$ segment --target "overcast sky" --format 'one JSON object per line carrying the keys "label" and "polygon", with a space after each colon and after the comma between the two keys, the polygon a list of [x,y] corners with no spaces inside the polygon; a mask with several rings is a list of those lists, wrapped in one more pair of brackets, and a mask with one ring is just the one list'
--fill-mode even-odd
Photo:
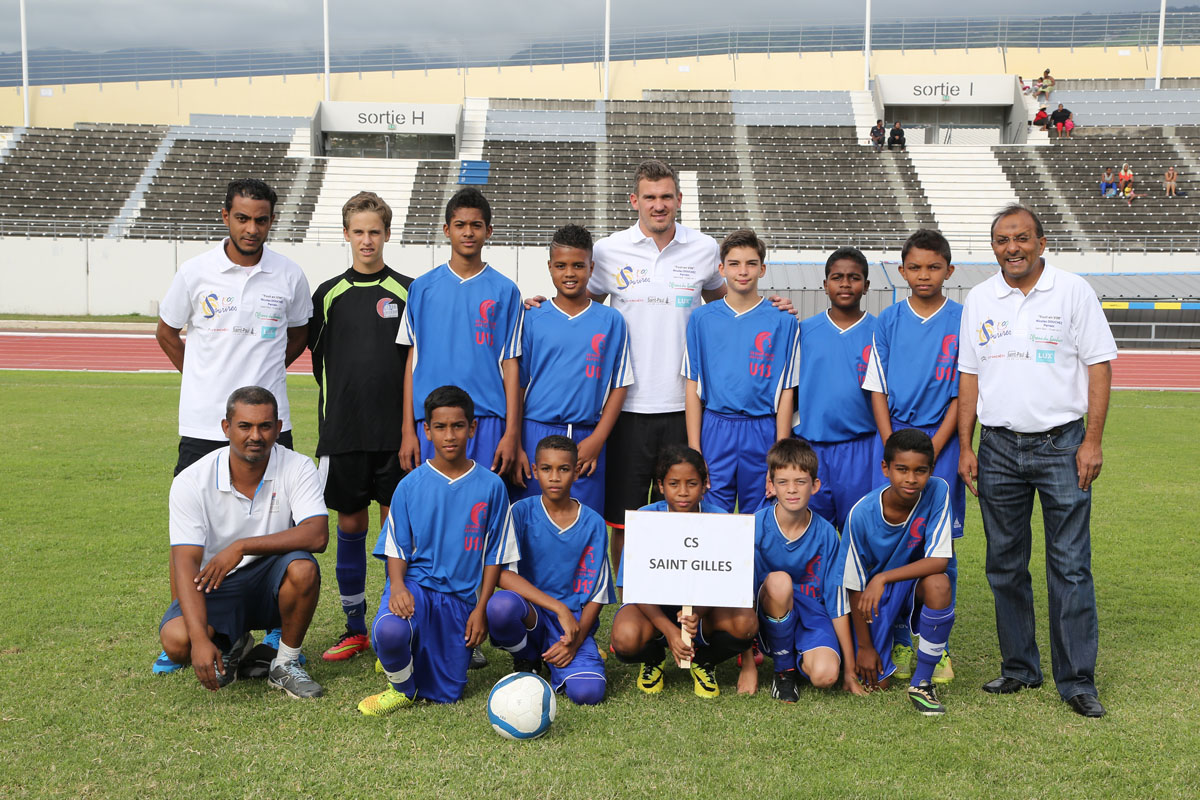
{"label": "overcast sky", "polygon": [[[322,32],[321,0],[156,0],[26,0],[29,48],[55,47],[92,51],[148,46],[173,46],[209,50],[224,47],[320,47]],[[331,37],[338,46],[377,46],[383,42],[410,46],[477,41],[485,37],[521,41],[537,35],[574,35],[591,29],[603,33],[604,0],[457,0],[452,4],[387,0],[329,0]],[[862,21],[864,2],[839,4],[845,13],[830,16],[828,0],[689,0],[652,4],[638,0],[612,0],[614,31],[659,26],[765,26],[768,21],[781,25]],[[875,20],[903,17],[1029,15],[1054,13],[1158,10],[1157,0],[1009,0],[1002,4],[969,0],[950,5],[941,0],[903,0],[903,4],[874,0]],[[19,51],[19,0],[0,0],[0,52]]]}

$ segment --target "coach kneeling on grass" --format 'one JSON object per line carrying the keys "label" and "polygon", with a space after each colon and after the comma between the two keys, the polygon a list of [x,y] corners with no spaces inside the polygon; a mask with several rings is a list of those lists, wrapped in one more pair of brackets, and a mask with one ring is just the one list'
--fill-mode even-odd
{"label": "coach kneeling on grass", "polygon": [[300,648],[318,600],[320,581],[319,566],[311,554],[325,550],[328,538],[327,514],[317,470],[309,458],[276,444],[281,428],[275,396],[262,387],[237,388],[229,397],[222,426],[230,446],[212,452],[181,472],[173,481],[170,493],[170,528],[171,558],[177,579],[178,597],[164,615],[159,629],[163,649],[177,663],[191,663],[203,687],[214,691],[236,680],[240,660],[254,644],[248,630],[282,627],[281,642],[268,674],[268,683],[294,697],[321,697],[322,689],[300,666]]}

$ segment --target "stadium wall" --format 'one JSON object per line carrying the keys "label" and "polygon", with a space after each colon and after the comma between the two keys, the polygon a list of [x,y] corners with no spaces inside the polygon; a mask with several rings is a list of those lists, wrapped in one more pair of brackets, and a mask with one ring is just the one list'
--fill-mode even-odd
{"label": "stadium wall", "polygon": [[[56,239],[0,237],[0,314],[111,315],[135,313],[156,316],[159,305],[180,263],[211,247],[212,243],[101,239]],[[1048,253],[1050,259],[1056,266],[1078,272],[1145,272],[1200,271],[1200,253],[1112,254]],[[546,265],[545,247],[494,247],[486,249],[489,263],[519,283],[523,296],[554,293]],[[278,244],[270,246],[301,264],[312,288],[350,266],[350,251],[345,243]],[[387,246],[387,261],[391,266],[415,278],[445,261],[447,247],[393,244]],[[776,250],[771,253],[772,261],[823,263],[828,253],[821,251]],[[956,252],[957,262],[991,263],[991,251]],[[896,259],[896,252],[867,251],[871,264]],[[872,272],[873,290],[887,289],[887,277]]]}
{"label": "stadium wall", "polygon": [[[33,86],[30,93],[31,125],[69,128],[78,122],[111,122],[156,124],[187,124],[192,113],[298,116],[311,115],[324,94],[322,75],[314,74],[283,76]],[[794,54],[745,54],[612,62],[610,96],[614,99],[640,99],[643,89],[862,90],[863,58],[861,51]],[[460,103],[467,97],[499,97],[601,99],[603,95],[603,66],[599,62],[521,67],[421,70],[333,74],[331,81],[331,98],[341,101],[396,101],[430,103]],[[1061,78],[1154,78],[1157,48],[1096,48],[989,48],[965,50],[885,50],[872,53],[872,74],[1019,74],[1030,79],[1048,67]],[[1200,46],[1164,48],[1164,76],[1200,76]],[[0,125],[22,125],[22,101],[19,86],[0,89]]]}

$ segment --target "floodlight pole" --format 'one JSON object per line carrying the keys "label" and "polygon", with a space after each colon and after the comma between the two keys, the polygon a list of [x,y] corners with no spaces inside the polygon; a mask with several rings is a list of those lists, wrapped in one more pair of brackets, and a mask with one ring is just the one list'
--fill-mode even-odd
{"label": "floodlight pole", "polygon": [[330,56],[329,33],[329,0],[323,0],[323,31],[324,53],[324,97],[325,101],[330,101]]}
{"label": "floodlight pole", "polygon": [[604,99],[608,100],[608,71],[608,48],[612,39],[612,0],[604,0]]}
{"label": "floodlight pole", "polygon": [[1158,31],[1157,52],[1157,59],[1155,83],[1155,89],[1160,89],[1162,80],[1164,38],[1166,6],[1166,0],[1161,0]]}
{"label": "floodlight pole", "polygon": [[22,74],[23,122],[24,127],[30,126],[29,78],[28,73],[27,40],[26,11],[25,0],[20,0],[19,6]]}
{"label": "floodlight pole", "polygon": [[864,78],[863,91],[870,91],[870,70],[871,48],[871,0],[866,0],[865,9],[864,36]]}

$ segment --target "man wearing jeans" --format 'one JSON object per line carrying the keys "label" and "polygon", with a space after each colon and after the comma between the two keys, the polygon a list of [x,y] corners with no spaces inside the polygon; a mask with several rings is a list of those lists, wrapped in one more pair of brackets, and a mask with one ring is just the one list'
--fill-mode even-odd
{"label": "man wearing jeans", "polygon": [[[1109,399],[1112,362],[1118,351],[1094,290],[1080,277],[1048,265],[1041,256],[1047,244],[1040,221],[1029,209],[1013,204],[1001,210],[992,221],[991,241],[1001,272],[973,288],[965,301],[960,332],[959,475],[979,499],[987,545],[986,572],[994,596],[1002,667],[1000,676],[982,686],[987,693],[1006,694],[1040,686],[1043,680],[1036,641],[1032,586],[1028,567],[1032,542],[1031,517],[1035,490],[1040,496],[1044,519],[1053,676],[1061,697],[1082,717],[1101,717],[1105,712],[1093,681],[1099,634],[1090,560],[1090,488],[1102,466],[1101,440]],[[981,425],[978,459],[971,446],[977,416]]]}

